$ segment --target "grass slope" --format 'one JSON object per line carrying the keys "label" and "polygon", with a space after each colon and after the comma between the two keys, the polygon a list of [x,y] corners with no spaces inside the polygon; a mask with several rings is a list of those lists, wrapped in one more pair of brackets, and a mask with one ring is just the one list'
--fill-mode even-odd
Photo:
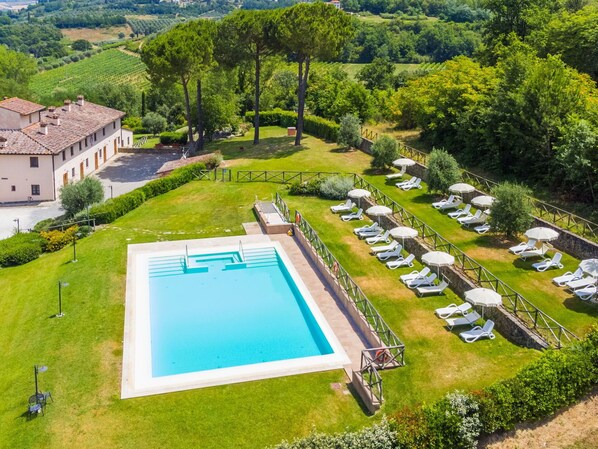
{"label": "grass slope", "polygon": [[149,83],[145,73],[145,66],[140,58],[124,53],[116,49],[110,49],[86,59],[57,68],[36,74],[32,79],[30,86],[31,91],[40,96],[47,95],[58,87],[70,90],[76,90],[89,85],[91,79],[97,82],[108,82],[116,84],[130,84],[140,88],[146,87]]}

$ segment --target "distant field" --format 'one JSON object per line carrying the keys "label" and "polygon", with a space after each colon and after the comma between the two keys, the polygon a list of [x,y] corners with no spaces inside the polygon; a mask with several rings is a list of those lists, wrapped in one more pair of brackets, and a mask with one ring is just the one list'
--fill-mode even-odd
{"label": "distant field", "polygon": [[37,74],[33,77],[30,87],[33,92],[38,95],[46,95],[58,86],[67,89],[76,89],[96,82],[110,82],[116,84],[130,84],[142,88],[150,85],[145,76],[145,66],[140,58],[126,54],[116,49],[110,49],[90,58]]}
{"label": "distant field", "polygon": [[[350,63],[339,64],[349,75],[352,79],[356,79],[356,76],[359,71],[368,64]],[[402,71],[414,71],[418,69],[422,64],[406,64],[396,63],[395,66],[395,73]]]}
{"label": "distant field", "polygon": [[91,42],[98,42],[118,39],[118,34],[122,32],[127,38],[132,31],[129,25],[120,26],[105,28],[86,28],[64,29],[61,30],[62,34],[67,38],[72,41],[80,39],[85,39]]}

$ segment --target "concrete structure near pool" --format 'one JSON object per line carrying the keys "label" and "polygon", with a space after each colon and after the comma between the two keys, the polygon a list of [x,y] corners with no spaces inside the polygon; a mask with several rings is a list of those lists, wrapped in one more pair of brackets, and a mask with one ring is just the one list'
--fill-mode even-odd
{"label": "concrete structure near pool", "polygon": [[[339,307],[335,298],[294,239],[285,235],[250,235],[244,236],[133,245],[129,246],[122,385],[121,397],[126,398],[196,388],[325,370],[344,369],[348,373],[359,367],[361,352],[366,346],[363,339],[351,324],[350,320]],[[307,357],[210,370],[204,372],[179,374],[172,376],[152,377],[148,369],[151,365],[151,342],[147,319],[141,319],[149,314],[149,306],[138,299],[147,297],[148,278],[143,276],[144,268],[147,274],[147,259],[155,253],[184,255],[187,247],[190,254],[238,249],[240,241],[244,248],[267,246],[276,248],[310,306],[312,312],[334,350],[333,354],[314,357]]]}

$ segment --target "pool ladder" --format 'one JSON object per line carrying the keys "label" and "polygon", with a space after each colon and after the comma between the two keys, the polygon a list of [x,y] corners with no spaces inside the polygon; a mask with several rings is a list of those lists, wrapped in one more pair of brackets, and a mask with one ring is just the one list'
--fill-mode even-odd
{"label": "pool ladder", "polygon": [[244,251],[243,256],[243,261],[247,263],[247,268],[254,267],[262,267],[273,266],[278,265],[278,257],[275,249],[270,247],[264,248],[251,248]]}

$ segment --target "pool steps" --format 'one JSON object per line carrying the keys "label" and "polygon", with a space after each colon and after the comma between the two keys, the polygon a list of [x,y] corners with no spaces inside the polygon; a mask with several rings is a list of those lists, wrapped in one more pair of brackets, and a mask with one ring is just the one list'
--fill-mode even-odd
{"label": "pool steps", "polygon": [[244,250],[244,262],[246,262],[248,268],[255,267],[262,267],[273,266],[278,265],[278,259],[277,254],[275,249],[271,247],[265,248],[256,248],[254,249],[250,248]]}

